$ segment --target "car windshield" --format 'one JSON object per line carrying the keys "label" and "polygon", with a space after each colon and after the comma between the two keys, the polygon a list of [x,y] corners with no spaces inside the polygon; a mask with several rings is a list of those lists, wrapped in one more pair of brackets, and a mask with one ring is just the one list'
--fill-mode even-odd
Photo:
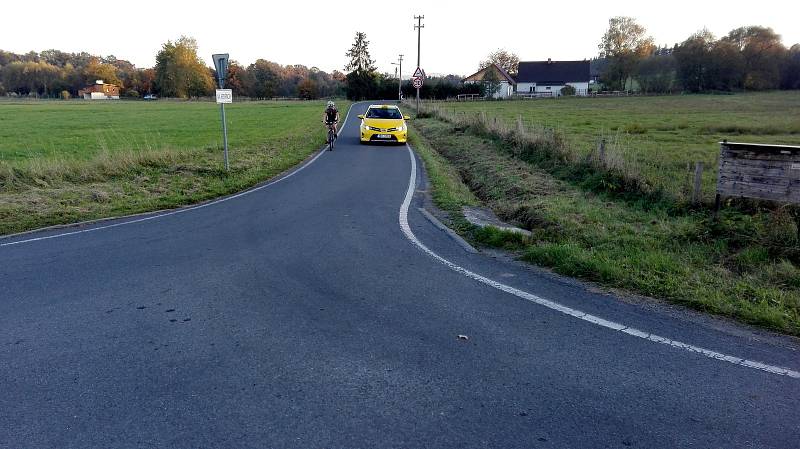
{"label": "car windshield", "polygon": [[367,113],[366,118],[383,119],[401,119],[403,118],[400,112],[397,108],[370,108]]}

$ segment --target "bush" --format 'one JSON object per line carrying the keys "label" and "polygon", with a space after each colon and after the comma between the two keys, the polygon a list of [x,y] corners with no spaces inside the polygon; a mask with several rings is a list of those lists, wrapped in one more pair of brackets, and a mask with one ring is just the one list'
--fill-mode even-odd
{"label": "bush", "polygon": [[70,93],[66,90],[62,90],[59,95],[59,99],[60,98],[63,100],[69,100],[71,97]]}
{"label": "bush", "polygon": [[570,85],[566,85],[566,86],[562,88],[560,94],[566,96],[574,96],[576,93],[576,88]]}
{"label": "bush", "polygon": [[130,98],[139,98],[140,96],[139,92],[133,89],[127,89],[125,92],[125,97]]}

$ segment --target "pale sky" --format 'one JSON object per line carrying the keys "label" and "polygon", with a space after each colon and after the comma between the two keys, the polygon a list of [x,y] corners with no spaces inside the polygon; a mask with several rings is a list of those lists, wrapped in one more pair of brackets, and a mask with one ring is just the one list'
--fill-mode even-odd
{"label": "pale sky", "polygon": [[677,0],[666,2],[651,2],[639,0],[609,0],[601,2],[537,2],[532,0],[478,1],[322,1],[314,0],[267,2],[263,0],[185,1],[162,0],[145,8],[127,8],[111,3],[94,9],[89,3],[77,8],[56,0],[39,0],[35,8],[4,17],[0,32],[0,49],[22,53],[53,48],[69,52],[82,51],[129,60],[139,67],[151,67],[162,43],[186,35],[198,40],[200,55],[211,65],[211,53],[226,52],[245,66],[261,57],[282,64],[299,64],[318,67],[326,71],[342,70],[356,31],[367,32],[372,56],[380,71],[393,73],[398,54],[405,54],[403,66],[404,78],[409,75],[418,58],[413,16],[423,14],[421,66],[430,74],[471,74],[485,55],[498,47],[517,52],[521,60],[563,60],[591,58],[597,54],[597,45],[612,15],[630,15],[644,25],[659,45],[673,45],[705,26],[718,37],[739,26],[750,25],[770,26],[782,36],[787,46],[800,42],[800,2],[767,0],[756,2],[735,0],[725,1]]}

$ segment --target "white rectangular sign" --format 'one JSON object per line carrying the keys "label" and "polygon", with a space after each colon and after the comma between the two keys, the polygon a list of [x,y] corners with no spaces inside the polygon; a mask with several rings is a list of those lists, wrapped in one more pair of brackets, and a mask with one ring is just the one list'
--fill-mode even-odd
{"label": "white rectangular sign", "polygon": [[233,102],[233,97],[231,89],[216,89],[216,103],[222,103],[229,104]]}

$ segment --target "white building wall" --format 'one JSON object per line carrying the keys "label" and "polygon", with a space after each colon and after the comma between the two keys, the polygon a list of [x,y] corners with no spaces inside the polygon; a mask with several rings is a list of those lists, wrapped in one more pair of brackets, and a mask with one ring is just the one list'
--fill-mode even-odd
{"label": "white building wall", "polygon": [[[549,93],[555,96],[559,95],[562,88],[566,86],[562,85],[554,86],[544,86],[536,85],[536,83],[517,83],[516,93],[521,95],[530,94],[545,94]],[[571,82],[566,84],[573,86],[576,90],[576,94],[584,96],[588,94],[589,82]]]}
{"label": "white building wall", "polygon": [[513,85],[506,81],[502,81],[496,94],[495,92],[494,98],[507,98],[513,95]]}
{"label": "white building wall", "polygon": [[[492,96],[492,98],[499,99],[504,98],[508,98],[514,94],[514,88],[512,84],[506,81],[501,81],[496,92]],[[476,81],[468,81],[464,84],[479,84],[482,82]]]}
{"label": "white building wall", "polygon": [[517,85],[516,92],[520,94],[528,94],[533,92],[532,87],[534,87],[536,83],[517,83]]}

